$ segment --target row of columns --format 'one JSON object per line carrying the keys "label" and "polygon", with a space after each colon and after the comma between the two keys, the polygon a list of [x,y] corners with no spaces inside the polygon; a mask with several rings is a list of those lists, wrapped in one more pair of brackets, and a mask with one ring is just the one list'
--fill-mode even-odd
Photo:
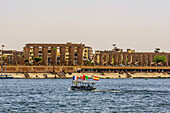
{"label": "row of columns", "polygon": [[[78,57],[77,61],[78,65],[82,65],[83,57],[83,51],[84,47],[82,46],[77,47],[71,46],[69,48],[68,46],[69,58],[69,62],[68,62],[70,66],[74,66],[75,64],[75,49],[77,49],[77,59]],[[48,48],[50,47],[44,46],[42,46],[42,59],[43,65],[48,65]],[[65,65],[66,63],[66,57],[65,59],[66,53],[66,48],[64,45],[63,47],[59,47],[60,52],[60,65]],[[58,48],[58,47],[52,46],[51,48],[50,46],[51,50],[51,65],[56,65],[57,61],[57,55],[56,55],[57,53],[56,48]],[[37,46],[33,46],[33,57],[38,57],[39,55],[39,47]],[[30,55],[30,47],[25,47],[24,49],[25,55],[25,59],[28,59],[29,61]]]}
{"label": "row of columns", "polygon": [[[153,59],[154,55],[152,54],[136,54],[128,53],[130,54],[124,53],[102,53],[102,52],[99,54],[98,55],[100,55],[100,58],[99,65],[112,65],[119,66],[120,64],[123,65],[131,65],[146,66],[151,66],[153,63]],[[167,55],[163,55],[166,56],[166,61],[165,65],[168,66],[169,64],[169,59],[168,61],[169,56]],[[96,54],[96,58],[98,57],[97,56]],[[95,60],[98,61],[96,60],[98,59]]]}
{"label": "row of columns", "polygon": [[[4,64],[9,65],[24,65],[24,59],[21,55],[21,54],[16,53],[18,52],[12,52],[14,53],[10,55],[6,55],[6,57],[4,60],[3,58]],[[0,61],[1,61],[1,60],[0,59]]]}

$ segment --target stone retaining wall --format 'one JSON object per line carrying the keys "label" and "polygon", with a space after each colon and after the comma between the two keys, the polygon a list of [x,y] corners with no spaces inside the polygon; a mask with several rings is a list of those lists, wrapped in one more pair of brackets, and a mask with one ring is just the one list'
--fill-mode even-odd
{"label": "stone retaining wall", "polygon": [[[108,69],[110,73],[112,68],[112,70],[115,69],[129,69],[133,70],[138,69],[138,70],[140,69],[144,69],[148,70],[151,69],[162,70],[166,70],[170,71],[170,66],[166,67],[168,66],[160,67],[147,67],[145,66],[141,67],[143,66],[137,67],[132,67],[134,66],[130,67],[124,66],[125,67],[121,66],[123,67],[117,66],[53,66],[55,67],[51,66],[6,66],[6,69],[8,73],[12,72],[11,73],[15,72],[13,73],[22,72],[30,72],[43,73],[54,72],[52,71],[59,72],[65,71],[68,72],[75,72],[76,70],[76,69],[80,68],[84,70],[87,69],[93,69],[95,70]],[[3,70],[5,70],[5,67],[3,67]],[[1,66],[0,69],[1,71]]]}
{"label": "stone retaining wall", "polygon": [[[42,73],[49,72],[53,72],[53,70],[56,72],[60,72],[64,70],[64,71],[69,72],[74,72],[74,67],[72,66],[66,66],[68,67],[62,66],[54,66],[56,67],[50,66],[7,66],[6,69],[7,73],[20,72],[35,72]],[[4,73],[5,69],[4,67],[3,67],[4,72],[3,70]],[[1,71],[1,67],[0,69]]]}

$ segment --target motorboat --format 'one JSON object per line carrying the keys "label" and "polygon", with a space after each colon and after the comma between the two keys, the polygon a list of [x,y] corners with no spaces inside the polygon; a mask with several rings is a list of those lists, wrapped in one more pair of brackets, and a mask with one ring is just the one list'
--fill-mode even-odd
{"label": "motorboat", "polygon": [[5,75],[0,75],[0,79],[13,79],[13,76],[8,74],[3,74]]}
{"label": "motorboat", "polygon": [[71,90],[76,90],[89,91],[97,89],[94,87],[94,86],[96,82],[89,81],[85,81],[84,79],[84,81],[78,80],[74,80],[72,81]]}
{"label": "motorboat", "polygon": [[[8,74],[7,75],[6,66],[6,62],[3,61],[3,49],[4,45],[2,45],[1,56],[1,62],[0,60],[1,66],[1,72],[0,79],[13,79],[13,76]],[[5,70],[4,71],[5,73],[3,75],[3,62],[5,66]]]}

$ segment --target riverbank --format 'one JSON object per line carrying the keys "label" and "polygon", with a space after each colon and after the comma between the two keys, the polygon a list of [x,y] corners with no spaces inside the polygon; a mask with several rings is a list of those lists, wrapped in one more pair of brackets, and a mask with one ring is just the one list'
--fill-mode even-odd
{"label": "riverbank", "polygon": [[133,73],[135,74],[125,73],[121,74],[117,73],[103,73],[105,74],[99,73],[66,73],[64,77],[61,77],[55,73],[56,74],[48,73],[26,73],[28,74],[22,73],[7,73],[10,74],[15,78],[13,79],[62,79],[60,78],[64,79],[68,79],[74,77],[72,76],[76,76],[81,77],[79,76],[85,75],[89,77],[87,78],[92,78],[94,75],[100,77],[102,79],[116,79],[121,78],[119,79],[123,78],[121,79],[130,78],[135,78],[133,79],[138,78],[170,78],[170,74],[164,73]]}

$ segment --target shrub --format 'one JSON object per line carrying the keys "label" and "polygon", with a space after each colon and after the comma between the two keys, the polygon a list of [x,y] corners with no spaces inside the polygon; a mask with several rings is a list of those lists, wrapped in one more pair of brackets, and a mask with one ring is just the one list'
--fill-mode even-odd
{"label": "shrub", "polygon": [[7,58],[4,56],[2,56],[2,59],[5,60]]}
{"label": "shrub", "polygon": [[43,60],[42,59],[41,57],[40,57],[34,57],[34,59],[36,63]]}
{"label": "shrub", "polygon": [[27,59],[25,59],[25,63],[28,62],[30,61]]}
{"label": "shrub", "polygon": [[54,48],[52,49],[55,51],[58,49]]}
{"label": "shrub", "polygon": [[154,62],[159,63],[160,62],[165,63],[166,61],[166,56],[162,55],[155,55],[153,59]]}

